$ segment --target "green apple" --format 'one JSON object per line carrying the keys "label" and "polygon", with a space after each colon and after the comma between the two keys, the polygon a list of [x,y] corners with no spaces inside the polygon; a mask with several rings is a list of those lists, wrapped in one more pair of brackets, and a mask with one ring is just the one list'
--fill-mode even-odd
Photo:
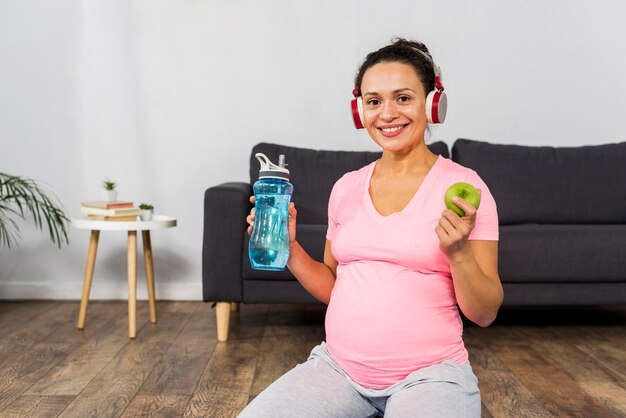
{"label": "green apple", "polygon": [[444,200],[447,208],[453,211],[463,218],[466,213],[452,202],[452,198],[456,196],[465,200],[477,209],[478,209],[480,202],[480,195],[475,187],[468,183],[462,182],[458,182],[449,187],[445,194]]}

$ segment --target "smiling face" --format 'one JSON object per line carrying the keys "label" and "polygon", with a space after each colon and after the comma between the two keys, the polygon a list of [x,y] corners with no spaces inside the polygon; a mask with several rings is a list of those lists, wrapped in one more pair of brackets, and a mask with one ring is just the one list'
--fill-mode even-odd
{"label": "smiling face", "polygon": [[381,62],[368,69],[363,76],[361,87],[363,106],[364,126],[369,134],[382,149],[393,153],[404,154],[424,144],[424,133],[427,127],[427,123],[425,111],[426,95],[421,81],[418,77],[416,72],[410,65],[399,62]]}

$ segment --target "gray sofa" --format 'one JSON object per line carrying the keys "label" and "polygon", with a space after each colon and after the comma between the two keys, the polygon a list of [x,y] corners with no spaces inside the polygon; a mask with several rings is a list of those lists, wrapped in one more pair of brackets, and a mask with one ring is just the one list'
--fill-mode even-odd
{"label": "gray sofa", "polygon": [[[500,223],[499,270],[505,292],[505,305],[619,304],[626,303],[626,143],[572,148],[537,147],[493,144],[459,138],[452,147],[451,159],[477,171],[489,187],[497,203]],[[249,200],[259,167],[254,154],[261,151],[272,158],[284,153],[291,170],[294,187],[293,199],[298,209],[298,241],[315,259],[322,260],[327,222],[327,203],[333,183],[346,172],[357,169],[380,157],[380,152],[319,151],[265,143],[253,147],[250,158],[250,182],[225,183],[206,189],[204,207],[203,271],[203,300],[217,302],[218,339],[226,340],[228,336],[228,320],[232,303],[307,303],[316,302],[288,271],[276,272],[252,270],[247,255],[246,217],[251,208]],[[449,150],[444,142],[429,144],[433,152],[449,158]]]}
{"label": "gray sofa", "polygon": [[489,187],[497,203],[500,228],[499,257],[499,271],[505,293],[504,305],[559,305],[626,304],[626,143],[561,148],[500,145],[462,139],[455,142],[452,149],[452,159],[463,165],[475,169]]}

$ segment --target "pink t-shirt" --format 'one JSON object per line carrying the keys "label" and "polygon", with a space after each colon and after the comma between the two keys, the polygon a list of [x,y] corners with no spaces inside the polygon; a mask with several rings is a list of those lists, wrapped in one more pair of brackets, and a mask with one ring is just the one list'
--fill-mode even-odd
{"label": "pink t-shirt", "polygon": [[469,359],[462,338],[462,324],[458,310],[448,260],[440,250],[435,228],[445,207],[444,194],[449,186],[462,180],[482,190],[482,196],[475,226],[469,238],[476,240],[498,240],[498,220],[495,202],[486,185],[475,172],[443,157],[438,157],[417,192],[402,211],[386,216],[379,214],[373,204],[368,191],[371,177],[377,162],[346,174],[334,185],[329,202],[327,239],[331,241],[332,252],[338,263],[336,280],[326,314],[326,347],[331,356],[354,381],[368,388],[382,389],[400,381],[413,371],[448,360],[463,364]]}

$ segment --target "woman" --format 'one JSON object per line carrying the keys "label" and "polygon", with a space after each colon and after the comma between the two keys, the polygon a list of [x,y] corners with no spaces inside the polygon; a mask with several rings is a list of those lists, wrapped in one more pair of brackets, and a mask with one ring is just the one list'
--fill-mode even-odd
{"label": "woman", "polygon": [[[296,229],[297,210],[290,205],[290,256],[287,267],[309,292],[328,305],[326,317],[326,341],[314,348],[308,360],[278,379],[248,405],[240,417],[418,417],[480,417],[480,395],[462,338],[462,325],[458,307],[469,320],[487,327],[495,318],[504,296],[497,270],[498,223],[495,203],[487,187],[475,172],[430,152],[423,139],[427,128],[426,97],[435,87],[435,67],[427,48],[422,43],[398,39],[391,44],[368,55],[356,77],[356,94],[362,97],[362,122],[371,137],[382,148],[382,158],[361,169],[344,175],[335,185],[330,196],[328,214],[329,222],[323,263],[313,260],[297,242]],[[466,201],[457,198],[455,202],[466,214],[462,217],[444,207],[443,196],[450,184],[465,181],[478,187],[481,194],[480,212]],[[253,211],[246,219],[251,226],[255,217]]]}

